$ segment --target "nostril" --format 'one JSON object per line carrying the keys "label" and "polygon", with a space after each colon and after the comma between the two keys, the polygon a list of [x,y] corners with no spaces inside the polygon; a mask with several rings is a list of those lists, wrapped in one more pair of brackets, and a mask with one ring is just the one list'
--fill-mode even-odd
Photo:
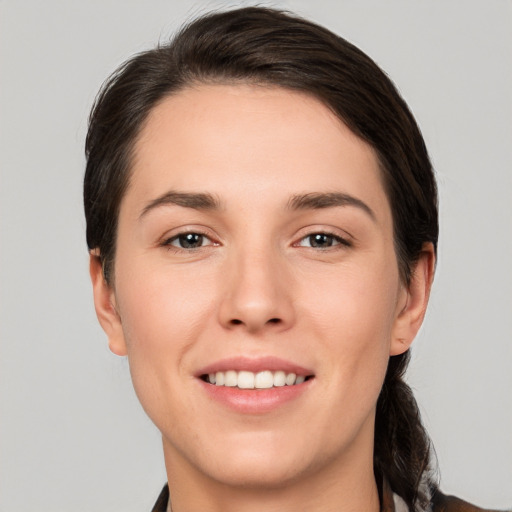
{"label": "nostril", "polygon": [[[272,324],[277,324],[281,322],[281,319],[277,318],[271,318],[265,323]],[[238,319],[233,319],[229,322],[233,325],[240,325],[244,323],[242,320]]]}

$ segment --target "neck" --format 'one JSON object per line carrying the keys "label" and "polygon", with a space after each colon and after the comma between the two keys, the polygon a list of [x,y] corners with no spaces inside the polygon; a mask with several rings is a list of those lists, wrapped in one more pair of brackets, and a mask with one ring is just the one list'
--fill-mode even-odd
{"label": "neck", "polygon": [[183,460],[178,453],[166,447],[164,451],[171,498],[167,512],[193,512],[199,510],[206,512],[259,512],[263,509],[267,512],[295,512],[300,509],[310,512],[378,512],[380,508],[378,489],[373,472],[373,450],[369,459],[345,457],[341,464],[338,460],[324,466],[320,471],[313,469],[291,480],[274,485],[232,485],[212,479]]}

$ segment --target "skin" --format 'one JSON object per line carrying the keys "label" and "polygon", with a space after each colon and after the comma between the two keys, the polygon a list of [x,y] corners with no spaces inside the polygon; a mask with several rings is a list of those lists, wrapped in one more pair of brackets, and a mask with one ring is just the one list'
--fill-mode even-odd
{"label": "skin", "polygon": [[[120,209],[114,284],[110,287],[103,279],[97,251],[91,253],[91,270],[97,314],[114,353],[128,356],[134,387],[145,410],[161,431],[174,511],[245,511],[268,510],[376,511],[380,508],[373,470],[373,437],[376,402],[383,382],[389,356],[407,351],[421,324],[428,299],[434,264],[433,247],[425,245],[408,287],[401,284],[393,242],[392,216],[375,153],[315,98],[285,89],[242,85],[200,85],[177,93],[154,108],[137,141],[132,178]],[[314,374],[305,391],[296,398],[262,414],[241,414],[206,395],[196,372],[213,362],[232,356],[275,356],[305,367]],[[372,213],[356,203],[319,208],[290,208],[291,197],[310,193],[343,193],[363,202]],[[204,209],[157,202],[168,191],[209,194],[220,202],[217,209]],[[179,233],[202,233],[202,246],[193,249],[180,247]],[[313,234],[327,233],[322,246],[312,246]]]}

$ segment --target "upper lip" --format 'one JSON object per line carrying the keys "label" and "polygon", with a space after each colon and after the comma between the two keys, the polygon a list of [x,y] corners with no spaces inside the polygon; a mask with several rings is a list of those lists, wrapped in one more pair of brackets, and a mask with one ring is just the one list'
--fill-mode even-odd
{"label": "upper lip", "polygon": [[268,356],[252,358],[238,356],[222,359],[207,365],[202,368],[197,372],[196,376],[199,377],[210,373],[223,372],[230,370],[241,371],[249,371],[255,373],[267,370],[272,371],[283,371],[286,373],[295,373],[296,375],[307,376],[313,375],[313,371],[302,366],[287,360],[272,356]]}

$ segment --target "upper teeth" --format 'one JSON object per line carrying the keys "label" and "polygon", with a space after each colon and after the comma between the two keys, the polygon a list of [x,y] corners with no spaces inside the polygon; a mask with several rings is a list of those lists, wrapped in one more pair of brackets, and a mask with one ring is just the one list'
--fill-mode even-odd
{"label": "upper teeth", "polygon": [[230,371],[212,373],[208,374],[208,381],[212,384],[218,386],[237,387],[241,389],[266,389],[274,387],[288,386],[296,384],[300,384],[305,381],[305,376],[298,376],[294,373],[286,373],[283,371],[263,371],[256,373],[245,371],[240,371],[228,370]]}

